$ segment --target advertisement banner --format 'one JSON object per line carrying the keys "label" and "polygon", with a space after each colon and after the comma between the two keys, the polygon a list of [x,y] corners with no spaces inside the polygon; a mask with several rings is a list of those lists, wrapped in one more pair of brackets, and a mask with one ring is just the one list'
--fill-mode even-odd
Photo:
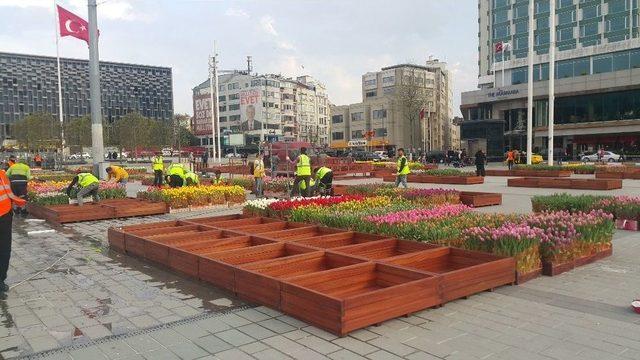
{"label": "advertisement banner", "polygon": [[206,89],[201,89],[194,93],[193,100],[194,116],[192,132],[196,135],[210,135],[212,131],[211,112],[212,106],[211,108],[209,90],[208,88]]}
{"label": "advertisement banner", "polygon": [[262,118],[262,107],[261,90],[257,89],[247,89],[239,92],[241,117],[239,129],[240,133],[244,134],[246,144],[250,144],[259,142],[261,132],[262,132],[263,123]]}

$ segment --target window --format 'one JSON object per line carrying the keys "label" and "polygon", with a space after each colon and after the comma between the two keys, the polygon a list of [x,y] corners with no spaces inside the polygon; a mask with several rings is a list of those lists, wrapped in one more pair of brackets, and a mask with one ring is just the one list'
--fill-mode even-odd
{"label": "window", "polygon": [[383,77],[383,84],[390,84],[394,83],[395,79],[395,76],[386,76],[388,77]]}
{"label": "window", "polygon": [[240,89],[239,88],[239,83],[232,83],[227,85],[228,90]]}
{"label": "window", "polygon": [[259,79],[255,80],[252,80],[251,82],[251,86],[254,87],[260,86],[263,85],[263,81],[262,81]]}
{"label": "window", "polygon": [[239,110],[240,108],[240,104],[230,104],[228,107],[229,111]]}
{"label": "window", "polygon": [[608,55],[597,56],[593,58],[593,74],[597,74],[601,73],[610,72],[612,71],[612,55],[610,54],[606,54]]}
{"label": "window", "polygon": [[527,33],[528,31],[528,21],[520,21],[522,22],[515,23],[515,34],[520,34]]}
{"label": "window", "polygon": [[359,112],[355,113],[352,113],[351,116],[351,121],[362,121],[364,119],[363,116],[363,112]]}
{"label": "window", "polygon": [[393,87],[386,87],[388,88],[383,88],[383,94],[386,95],[390,95],[395,93],[395,88]]}
{"label": "window", "polygon": [[573,61],[571,60],[566,60],[564,61],[558,61],[556,65],[556,78],[561,79],[571,77],[573,77]]}
{"label": "window", "polygon": [[573,38],[573,28],[567,28],[563,29],[559,29],[557,32],[557,41],[565,41],[572,40]]}
{"label": "window", "polygon": [[534,65],[534,81],[545,81],[549,79],[549,65],[548,63],[544,63],[542,64]]}
{"label": "window", "polygon": [[508,9],[504,9],[502,10],[497,10],[493,12],[493,23],[500,23],[505,22],[509,20],[508,15]]}
{"label": "window", "polygon": [[571,10],[573,11],[569,11],[563,12],[558,14],[558,25],[564,25],[572,23],[576,20],[575,17],[575,10]]}
{"label": "window", "polygon": [[612,17],[607,20],[606,21],[605,26],[607,32],[613,32],[615,31],[627,29],[627,26],[628,18],[625,14],[625,16],[620,16]]}
{"label": "window", "polygon": [[495,38],[499,38],[506,37],[510,35],[510,27],[509,23],[504,25],[494,26],[494,33],[493,37]]}
{"label": "window", "polygon": [[540,45],[549,44],[549,33],[547,32],[539,34],[537,34],[535,36],[535,45]]}
{"label": "window", "polygon": [[377,91],[373,90],[375,91],[369,91],[365,92],[365,97],[370,98],[368,97],[373,97],[377,96]]}
{"label": "window", "polygon": [[582,58],[580,59],[575,59],[573,62],[573,76],[582,76],[589,75],[590,73],[590,59],[588,58]]}
{"label": "window", "polygon": [[240,115],[233,115],[229,116],[229,121],[240,121],[241,117]]}
{"label": "window", "polygon": [[225,122],[227,121],[227,117],[225,116],[220,116],[219,119],[220,122]]}
{"label": "window", "polygon": [[595,23],[584,24],[580,26],[580,37],[583,37],[590,36],[598,34],[599,30],[599,26],[597,22],[593,22]]}
{"label": "window", "polygon": [[377,82],[376,79],[372,79],[368,80],[365,80],[364,83],[365,86],[372,86],[376,85]]}
{"label": "window", "polygon": [[377,128],[379,129],[375,129],[375,137],[383,137],[387,136],[387,129],[385,128]]}
{"label": "window", "polygon": [[332,118],[332,123],[335,124],[342,123],[344,122],[343,115],[333,115]]}
{"label": "window", "polygon": [[354,130],[356,131],[352,131],[351,138],[354,139],[358,139],[363,138],[363,130]]}
{"label": "window", "polygon": [[543,0],[541,1],[537,1],[535,4],[535,13],[537,14],[546,13],[550,11],[549,1],[547,0]]}
{"label": "window", "polygon": [[572,6],[573,4],[573,0],[558,0],[557,3],[557,8],[560,9]]}
{"label": "window", "polygon": [[538,17],[536,20],[537,31],[538,30],[548,29],[549,27],[549,17]]}
{"label": "window", "polygon": [[630,68],[634,69],[636,68],[640,68],[640,50],[633,50],[631,51],[630,52]]}
{"label": "window", "polygon": [[609,8],[609,12],[607,13],[611,14],[628,10],[627,6],[628,0],[610,0],[608,4]]}
{"label": "window", "polygon": [[235,94],[229,94],[229,100],[238,100],[239,98],[239,94],[237,93]]}
{"label": "window", "polygon": [[515,38],[514,50],[520,50],[527,49],[528,47],[528,38],[526,37],[518,37],[520,38]]}
{"label": "window", "polygon": [[518,19],[523,18],[528,16],[528,4],[524,4],[520,5],[517,5],[514,9],[514,19]]}
{"label": "window", "polygon": [[220,105],[219,107],[219,111],[222,112],[226,111],[226,105]]}
{"label": "window", "polygon": [[332,135],[332,139],[335,140],[343,140],[344,138],[344,132],[333,132]]}
{"label": "window", "polygon": [[219,101],[226,101],[226,96],[224,95],[220,95],[218,98]]}
{"label": "window", "polygon": [[614,53],[612,56],[612,65],[613,71],[615,71],[626,70],[630,68],[629,63],[629,52],[624,52],[618,53]]}
{"label": "window", "polygon": [[508,6],[510,4],[510,0],[495,0],[494,3],[494,8],[498,8]]}
{"label": "window", "polygon": [[587,6],[583,8],[582,16],[582,20],[586,20],[595,18],[601,16],[601,6],[602,5],[598,4],[597,5]]}
{"label": "window", "polygon": [[372,113],[372,118],[375,119],[381,119],[386,118],[387,114],[387,110],[385,109],[381,109],[377,110],[373,110]]}
{"label": "window", "polygon": [[527,81],[527,77],[528,71],[526,67],[522,67],[524,68],[520,68],[512,69],[511,74],[511,82],[513,85],[517,84],[526,83]]}

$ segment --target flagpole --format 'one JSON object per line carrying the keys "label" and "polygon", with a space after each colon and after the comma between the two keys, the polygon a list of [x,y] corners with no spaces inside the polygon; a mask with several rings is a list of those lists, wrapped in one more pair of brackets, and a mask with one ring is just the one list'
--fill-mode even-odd
{"label": "flagpole", "polygon": [[555,63],[556,41],[556,18],[555,20],[556,12],[556,0],[550,0],[550,36],[549,59],[549,93],[548,108],[549,112],[548,129],[548,165],[553,166],[554,144],[554,131],[555,85]]}
{"label": "flagpole", "polygon": [[504,87],[505,85],[505,77],[504,79],[505,73],[505,66],[504,59],[505,47],[505,43],[502,43],[502,54],[501,58],[502,71],[502,75],[501,86]]}
{"label": "flagpole", "polygon": [[529,4],[528,45],[528,82],[527,105],[527,164],[531,166],[532,156],[532,147],[533,143],[532,139],[533,133],[532,126],[533,128],[533,81],[534,83],[533,71],[534,38],[534,0],[529,0]]}
{"label": "flagpole", "polygon": [[[215,108],[216,114],[215,118],[217,138],[216,139],[217,149],[218,163],[220,164],[222,163],[221,156],[222,155],[221,146],[222,139],[220,127],[219,104],[219,97],[215,96],[215,102],[216,106]],[[218,63],[217,45],[214,39],[214,51],[215,55],[214,74],[214,81],[216,88],[216,95],[217,95],[219,90],[218,87],[218,71],[217,67]]]}
{"label": "flagpole", "polygon": [[61,68],[59,50],[59,15],[57,10],[56,1],[53,1],[54,11],[54,18],[56,41],[56,47],[57,69],[58,91],[59,113],[59,120],[61,128],[61,156],[64,156],[65,141],[64,130],[63,103],[62,98],[61,75]]}
{"label": "flagpole", "polygon": [[100,178],[105,178],[104,168],[104,153],[102,115],[100,84],[98,35],[97,22],[97,7],[96,0],[88,0],[89,53],[89,65],[90,101],[92,144],[93,162],[94,174]]}

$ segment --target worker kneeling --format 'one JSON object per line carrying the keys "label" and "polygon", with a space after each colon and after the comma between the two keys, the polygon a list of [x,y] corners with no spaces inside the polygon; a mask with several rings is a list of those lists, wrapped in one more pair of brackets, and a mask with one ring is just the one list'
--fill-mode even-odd
{"label": "worker kneeling", "polygon": [[333,195],[332,183],[333,179],[333,173],[331,169],[327,167],[323,166],[314,170],[315,176],[316,189],[319,195],[327,196],[329,195]]}
{"label": "worker kneeling", "polygon": [[127,181],[128,181],[129,175],[126,170],[118,166],[112,165],[108,167],[107,166],[106,171],[108,175],[108,181],[114,180],[113,181],[119,184],[126,185]]}
{"label": "worker kneeling", "polygon": [[87,196],[91,195],[95,204],[101,200],[98,193],[99,189],[99,179],[91,173],[78,173],[73,179],[66,191],[67,196],[71,197],[71,192],[73,188],[77,185],[78,189],[76,197],[79,206],[83,206],[83,199]]}
{"label": "worker kneeling", "polygon": [[171,188],[175,188],[184,186],[186,182],[185,174],[186,176],[186,170],[183,164],[179,163],[171,164],[167,170],[166,182],[168,183]]}
{"label": "worker kneeling", "polygon": [[189,171],[185,173],[186,186],[198,186],[199,184],[199,179],[197,174],[191,171]]}

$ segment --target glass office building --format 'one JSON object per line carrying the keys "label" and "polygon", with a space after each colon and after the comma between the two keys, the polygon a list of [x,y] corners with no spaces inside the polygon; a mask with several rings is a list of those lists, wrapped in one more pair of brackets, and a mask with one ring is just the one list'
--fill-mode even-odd
{"label": "glass office building", "polygon": [[[100,72],[103,120],[108,125],[129,112],[136,112],[153,119],[169,121],[173,115],[172,68],[109,62],[100,62]],[[52,57],[7,53],[0,52],[0,145],[6,140],[11,140],[11,124],[31,113],[44,112],[58,116],[58,87],[56,58]],[[90,97],[88,61],[84,60],[61,58],[63,112],[65,122],[72,118],[90,115]]]}
{"label": "glass office building", "polygon": [[[602,147],[613,150],[640,151],[640,42],[638,23],[638,0],[556,0],[556,38],[555,91],[555,145],[562,148],[572,155]],[[504,148],[524,148],[526,144],[527,92],[528,70],[527,64],[529,22],[534,21],[534,146],[544,152],[547,143],[548,91],[549,69],[550,9],[548,0],[534,1],[534,18],[530,20],[528,12],[529,0],[479,0],[479,90],[462,93],[461,107],[465,122],[491,119],[504,121]],[[503,54],[494,52],[495,43],[508,42],[513,46]]]}

